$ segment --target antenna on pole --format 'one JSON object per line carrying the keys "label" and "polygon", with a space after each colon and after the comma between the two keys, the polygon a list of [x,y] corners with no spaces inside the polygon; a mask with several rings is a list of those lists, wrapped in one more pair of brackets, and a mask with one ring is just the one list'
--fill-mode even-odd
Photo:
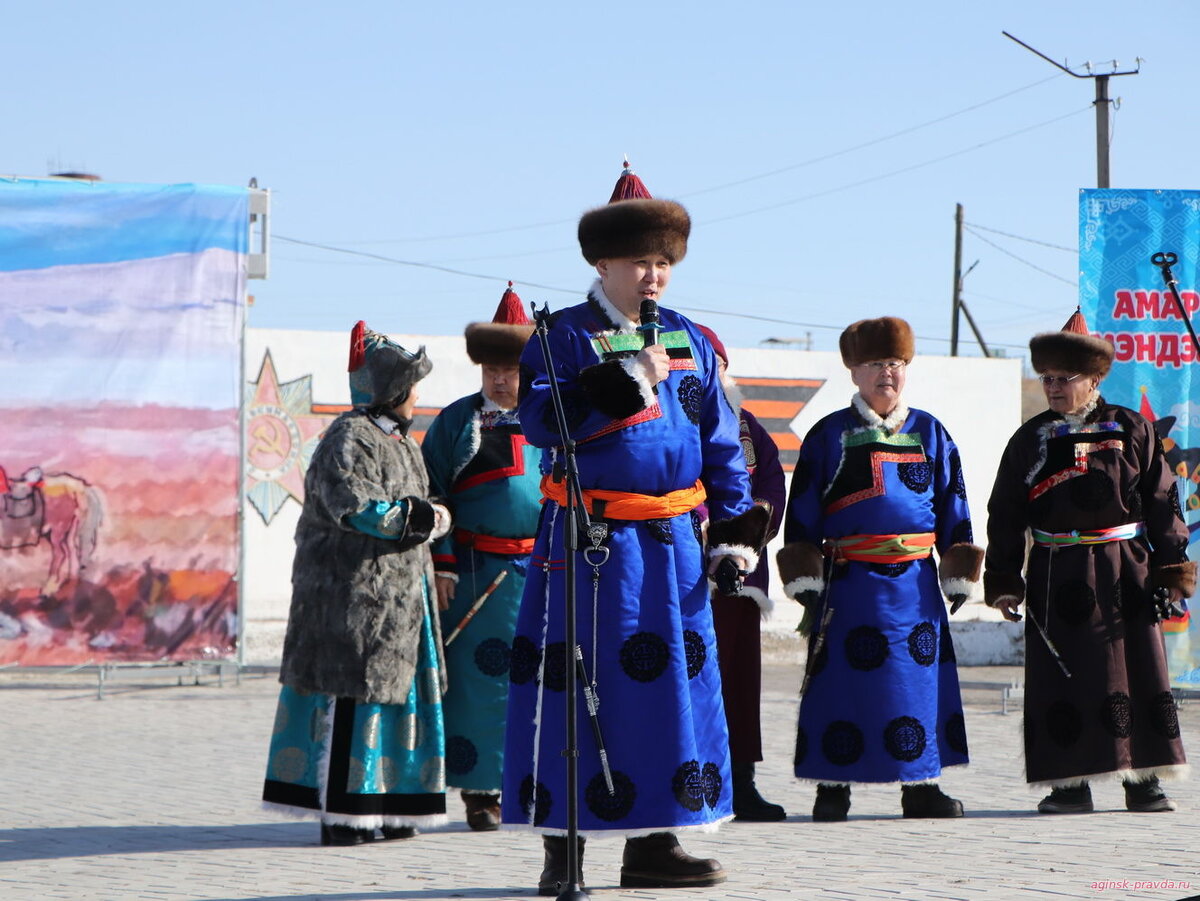
{"label": "antenna on pole", "polygon": [[1107,73],[1094,73],[1090,62],[1083,65],[1085,72],[1080,73],[1065,65],[1058,62],[1012,35],[1004,30],[1002,34],[1071,76],[1079,79],[1092,78],[1095,82],[1095,90],[1097,161],[1097,188],[1110,188],[1109,153],[1110,134],[1109,115],[1109,108],[1111,101],[1108,95],[1108,80],[1112,77],[1139,74],[1141,58],[1137,58],[1135,68],[1118,71],[1118,64],[1116,60],[1111,61],[1112,71]]}

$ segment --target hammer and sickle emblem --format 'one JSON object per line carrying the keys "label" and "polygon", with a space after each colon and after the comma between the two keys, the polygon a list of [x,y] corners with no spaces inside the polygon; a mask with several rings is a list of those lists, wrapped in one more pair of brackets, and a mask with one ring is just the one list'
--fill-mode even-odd
{"label": "hammer and sickle emblem", "polygon": [[254,429],[253,433],[256,443],[253,449],[254,453],[273,453],[282,458],[287,458],[287,450],[283,445],[283,439],[286,435],[286,430],[282,430],[276,419],[266,419]]}

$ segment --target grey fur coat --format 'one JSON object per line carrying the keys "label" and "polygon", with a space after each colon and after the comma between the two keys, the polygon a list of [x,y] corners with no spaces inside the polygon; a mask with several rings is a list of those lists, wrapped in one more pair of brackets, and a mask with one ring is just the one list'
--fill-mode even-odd
{"label": "grey fur coat", "polygon": [[[292,597],[279,681],[295,689],[354,698],[365,702],[394,704],[406,701],[416,667],[422,621],[431,607],[426,598],[432,593],[433,569],[428,542],[403,550],[403,542],[380,538],[354,529],[346,520],[372,501],[393,501],[409,496],[428,498],[428,481],[419,447],[410,437],[389,436],[361,410],[352,410],[339,416],[329,427],[313,455],[305,480],[305,501],[296,531]],[[445,675],[438,615],[431,615],[443,688]]]}

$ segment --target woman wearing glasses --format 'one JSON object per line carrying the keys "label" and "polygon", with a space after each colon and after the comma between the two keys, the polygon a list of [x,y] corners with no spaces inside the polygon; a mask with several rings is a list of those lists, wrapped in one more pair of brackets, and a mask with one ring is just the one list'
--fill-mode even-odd
{"label": "woman wearing glasses", "polygon": [[[1160,788],[1159,778],[1180,777],[1187,769],[1173,697],[1170,691],[1159,620],[1195,588],[1195,564],[1186,559],[1188,534],[1180,512],[1177,484],[1152,425],[1137,412],[1104,401],[1098,386],[1112,364],[1113,345],[1089,334],[1078,310],[1061,332],[1040,334],[1030,341],[1031,363],[1040,376],[1049,409],[1020,426],[1004,452],[989,505],[988,544],[985,569],[985,600],[1013,622],[1022,619],[1018,606],[1025,604],[1026,635],[1025,756],[1027,782],[1051,789],[1037,807],[1041,813],[1083,813],[1093,811],[1090,781],[1122,779],[1128,811],[1171,811],[1176,807]],[[1026,571],[1026,530],[1033,538]]]}
{"label": "woman wearing glasses", "polygon": [[887,317],[853,323],[840,337],[841,354],[857,390],[850,407],[824,417],[806,435],[793,476],[785,523],[785,546],[777,558],[786,593],[804,604],[811,629],[794,758],[795,776],[817,783],[813,820],[845,821],[850,805],[850,783],[900,783],[904,817],[962,817],[962,803],[942,793],[936,783],[943,767],[968,763],[967,746],[955,659],[942,592],[950,596],[956,610],[978,580],[984,552],[974,544],[959,454],[946,429],[931,414],[907,407],[902,398],[907,366],[915,353],[911,327],[901,319]]}

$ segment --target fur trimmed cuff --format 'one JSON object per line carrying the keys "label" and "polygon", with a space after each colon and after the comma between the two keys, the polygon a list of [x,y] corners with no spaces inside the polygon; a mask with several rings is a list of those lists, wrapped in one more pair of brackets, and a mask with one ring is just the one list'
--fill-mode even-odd
{"label": "fur trimmed cuff", "polygon": [[[824,576],[824,558],[820,549],[809,542],[798,541],[786,544],[778,553],[776,560],[781,579],[790,589],[792,583],[801,580],[810,580],[816,583],[816,590],[823,590]],[[794,597],[794,592],[785,589],[787,594]],[[801,590],[812,590],[810,585]]]}
{"label": "fur trimmed cuff", "polygon": [[657,402],[654,387],[650,382],[643,368],[637,361],[637,357],[628,357],[620,360],[620,364],[625,371],[636,383],[645,407],[650,407]]}
{"label": "fur trimmed cuff", "polygon": [[824,591],[824,580],[820,578],[801,577],[787,582],[783,588],[784,594],[788,597],[798,601],[807,606],[810,598],[815,599]]}
{"label": "fur trimmed cuff", "polygon": [[759,550],[766,544],[766,533],[769,526],[770,513],[761,506],[753,505],[748,510],[729,519],[710,522],[707,533],[707,539],[710,549],[708,553],[709,559],[716,555],[713,551],[719,546],[733,546],[752,549],[746,559],[753,569]]}
{"label": "fur trimmed cuff", "polygon": [[1181,563],[1156,566],[1152,566],[1152,583],[1155,588],[1164,587],[1170,589],[1177,589],[1187,598],[1192,597],[1196,587],[1196,562],[1191,560]]}
{"label": "fur trimmed cuff", "polygon": [[597,410],[614,419],[624,419],[634,415],[649,406],[644,398],[639,383],[619,361],[615,359],[581,369],[579,376],[580,387],[587,401]]}
{"label": "fur trimmed cuff", "polygon": [[766,622],[769,619],[774,608],[774,601],[764,592],[758,588],[750,586],[743,586],[741,592],[741,596],[751,599],[758,605],[761,619]]}
{"label": "fur trimmed cuff", "polygon": [[1005,596],[1012,596],[1023,602],[1025,597],[1025,583],[1023,578],[1016,574],[1004,574],[986,570],[983,577],[984,591],[984,601],[987,606],[994,607],[999,598]]}
{"label": "fur trimmed cuff", "polygon": [[758,549],[744,545],[726,544],[711,545],[707,551],[707,559],[711,560],[723,556],[735,556],[743,558],[746,562],[745,573],[751,573],[757,568],[759,556]]}
{"label": "fur trimmed cuff", "polygon": [[984,556],[983,549],[972,544],[958,543],[948,548],[945,554],[940,555],[938,571],[943,585],[950,580],[958,580],[976,584],[980,579]]}

